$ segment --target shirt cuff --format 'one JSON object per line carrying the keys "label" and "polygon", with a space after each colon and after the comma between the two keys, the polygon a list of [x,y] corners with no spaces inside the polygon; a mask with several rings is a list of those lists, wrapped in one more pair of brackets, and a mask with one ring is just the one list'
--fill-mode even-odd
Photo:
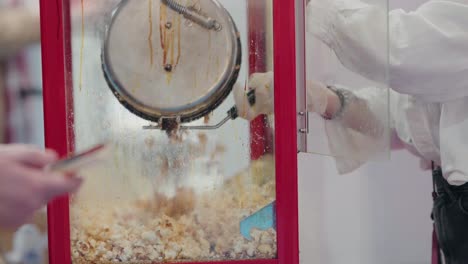
{"label": "shirt cuff", "polygon": [[468,175],[464,174],[459,171],[454,171],[450,173],[448,173],[448,175],[446,177],[447,182],[451,185],[456,186],[460,186],[468,182]]}

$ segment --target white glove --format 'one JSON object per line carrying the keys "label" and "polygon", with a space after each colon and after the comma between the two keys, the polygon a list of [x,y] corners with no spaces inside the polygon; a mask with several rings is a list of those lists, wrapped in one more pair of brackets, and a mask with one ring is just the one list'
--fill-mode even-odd
{"label": "white glove", "polygon": [[331,91],[323,84],[318,82],[312,81],[307,81],[306,91],[307,99],[307,112],[314,112],[322,116],[324,116],[326,112],[329,105],[329,101]]}
{"label": "white glove", "polygon": [[[262,114],[272,114],[274,110],[274,87],[273,83],[274,77],[273,72],[269,72],[265,73],[256,73],[251,75],[249,83],[249,88],[236,84],[234,88],[234,97],[239,117],[249,120],[252,120]],[[336,102],[336,100],[329,102],[332,98],[336,98],[335,94],[323,84],[315,81],[308,81],[306,89],[307,93],[307,111],[316,113],[323,116],[326,114],[328,108],[336,109],[337,107],[329,104]],[[255,90],[255,104],[251,106],[248,99],[247,93],[252,90]],[[296,92],[294,88],[292,92]]]}
{"label": "white glove", "polygon": [[[248,88],[241,86],[243,85],[236,84],[233,92],[236,105],[238,112],[239,117],[249,120],[249,121],[254,119],[258,116],[262,114],[268,115],[273,113],[274,107],[274,77],[273,72],[268,72],[264,73],[255,73],[251,75],[248,85]],[[255,103],[252,105],[250,105],[247,94],[250,90],[255,90]]]}

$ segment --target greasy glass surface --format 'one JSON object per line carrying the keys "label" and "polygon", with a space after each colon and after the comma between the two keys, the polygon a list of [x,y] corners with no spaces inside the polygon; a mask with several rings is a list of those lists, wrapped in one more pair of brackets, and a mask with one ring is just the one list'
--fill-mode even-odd
{"label": "greasy glass surface", "polygon": [[[338,6],[331,4],[335,1],[311,1],[305,9],[305,36],[306,76],[308,91],[301,90],[298,95],[298,99],[304,110],[308,111],[309,130],[303,141],[306,152],[315,154],[331,156],[344,160],[347,165],[360,163],[367,160],[387,158],[389,154],[389,111],[388,106],[389,94],[387,82],[388,57],[387,0],[369,0],[356,4],[357,1],[343,1],[344,5]],[[350,102],[341,116],[333,121],[327,121],[314,111],[313,106],[316,99],[320,96],[316,90],[311,89],[311,82],[329,85],[352,92]],[[362,23],[369,15],[375,23],[371,25]]]}
{"label": "greasy glass surface", "polygon": [[[113,95],[103,76],[100,57],[103,33],[113,6],[121,1],[114,0],[100,1],[84,0],[71,5],[71,61],[69,93],[73,96],[69,111],[71,133],[69,139],[77,152],[105,141],[111,143],[112,149],[106,162],[80,172],[85,179],[84,187],[72,198],[70,206],[72,255],[73,263],[150,263],[156,261],[181,261],[190,262],[220,260],[276,258],[276,233],[274,229],[252,231],[252,242],[240,235],[240,220],[275,201],[274,161],[272,152],[255,161],[250,161],[250,129],[247,121],[239,119],[227,123],[219,129],[207,131],[188,130],[170,139],[165,132],[157,130],[145,130],[141,128],[149,123],[126,110]],[[272,42],[271,21],[271,6],[262,4],[269,27],[259,28],[262,23],[248,26],[248,11],[249,1],[225,0],[219,1],[233,17],[241,36],[243,57],[241,71],[238,82],[244,84],[248,77],[249,63],[248,31],[253,30],[260,36],[257,40],[270,47]],[[235,104],[231,94],[225,102],[206,118],[196,121],[189,125],[215,124],[226,116],[226,112]],[[141,36],[141,41],[154,44],[155,49],[160,48],[160,26],[154,23],[152,34]],[[265,48],[266,54],[256,51],[256,62],[271,65],[271,48]],[[153,5],[160,5],[160,0],[141,0]],[[198,1],[179,1],[186,5],[194,4]],[[192,82],[193,75],[187,75],[186,83]],[[266,142],[273,142],[274,138],[269,135]],[[197,60],[194,56],[185,60]],[[183,22],[182,26],[191,25]]]}

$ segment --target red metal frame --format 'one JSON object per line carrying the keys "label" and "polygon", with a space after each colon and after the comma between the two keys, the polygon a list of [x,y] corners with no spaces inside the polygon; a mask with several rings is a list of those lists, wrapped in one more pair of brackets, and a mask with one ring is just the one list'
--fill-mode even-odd
{"label": "red metal frame", "polygon": [[[299,245],[297,171],[296,97],[295,88],[296,84],[295,37],[295,1],[273,0],[274,6],[274,33],[275,95],[275,144],[277,195],[277,217],[278,259],[272,260],[252,260],[197,263],[204,264],[299,264]],[[73,135],[69,125],[72,117],[68,116],[67,107],[72,106],[71,85],[69,74],[71,67],[67,59],[70,55],[70,40],[69,1],[55,0],[40,0],[41,18],[42,47],[44,99],[45,137],[46,147],[54,149],[64,156],[73,149]],[[71,264],[69,214],[69,197],[62,197],[50,203],[48,209],[49,243],[49,264]],[[266,145],[264,141],[261,153],[262,155]]]}
{"label": "red metal frame", "polygon": [[280,264],[299,264],[299,234],[298,201],[297,134],[296,83],[296,46],[295,1],[291,0],[273,0],[274,56],[275,111],[275,151],[276,169],[277,225],[278,255]]}
{"label": "red metal frame", "polygon": [[[69,9],[65,1],[40,0],[41,22],[41,33],[42,55],[44,111],[45,147],[56,150],[61,156],[65,156],[68,152],[67,135],[69,122],[67,118],[67,99],[69,96],[66,89],[66,70],[68,69],[66,62],[70,49],[65,47],[66,43],[65,40],[69,25],[69,21],[65,20],[64,12]],[[71,259],[70,238],[69,209],[69,201],[68,197],[62,197],[51,202],[48,206],[48,228],[49,250],[49,264],[62,264],[69,263]]]}
{"label": "red metal frame", "polygon": [[[266,20],[266,11],[265,9],[266,1],[248,1],[247,11],[248,15],[248,25],[256,25],[249,28],[248,34],[249,52],[249,76],[254,73],[259,72],[264,72],[267,70],[266,61],[266,40],[265,36]],[[263,156],[265,154],[268,142],[266,137],[267,125],[267,117],[262,115],[253,120],[250,124],[250,137],[251,159],[256,160]]]}

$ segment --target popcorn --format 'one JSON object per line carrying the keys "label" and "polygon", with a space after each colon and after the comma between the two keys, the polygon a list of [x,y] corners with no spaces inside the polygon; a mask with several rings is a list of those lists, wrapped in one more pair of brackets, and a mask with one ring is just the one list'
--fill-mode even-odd
{"label": "popcorn", "polygon": [[255,256],[255,250],[256,250],[253,244],[250,244],[252,245],[248,245],[250,246],[248,247],[246,252],[248,257],[252,257],[251,258]]}
{"label": "popcorn", "polygon": [[[240,236],[239,223],[243,218],[260,209],[274,200],[275,188],[274,171],[270,170],[273,165],[273,157],[267,157],[262,160],[254,162],[250,169],[228,180],[223,187],[209,192],[196,195],[196,200],[191,200],[194,194],[189,191],[181,196],[168,199],[160,198],[162,196],[141,198],[137,201],[128,201],[103,210],[90,210],[72,202],[71,207],[71,229],[72,259],[74,264],[135,263],[213,261],[242,259],[277,258],[276,233],[274,229],[264,231],[252,230],[253,241],[249,241]],[[163,199],[155,202],[157,198]]]}
{"label": "popcorn", "polygon": [[149,231],[147,231],[142,234],[143,241],[144,239],[146,242],[153,243],[157,242],[158,238],[155,233],[156,232]]}
{"label": "popcorn", "polygon": [[272,245],[264,244],[262,244],[257,248],[259,252],[263,255],[269,255],[271,254],[273,250]]}

